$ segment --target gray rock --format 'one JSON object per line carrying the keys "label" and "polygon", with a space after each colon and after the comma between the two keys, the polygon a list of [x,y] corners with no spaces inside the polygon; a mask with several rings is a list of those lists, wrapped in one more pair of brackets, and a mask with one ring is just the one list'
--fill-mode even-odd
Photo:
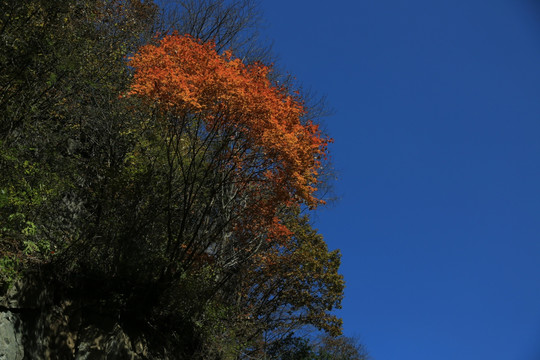
{"label": "gray rock", "polygon": [[22,360],[24,356],[24,350],[22,342],[22,334],[18,326],[20,323],[20,319],[18,319],[17,315],[5,310],[4,312],[0,312],[0,360]]}
{"label": "gray rock", "polygon": [[101,313],[98,307],[88,307],[86,302],[81,299],[75,301],[67,298],[55,301],[51,291],[36,280],[17,281],[4,296],[0,297],[0,360],[47,360],[62,359],[85,360],[102,360],[113,359],[124,360],[169,359],[169,355],[157,355],[152,353],[145,335],[140,334],[132,338],[115,317]]}

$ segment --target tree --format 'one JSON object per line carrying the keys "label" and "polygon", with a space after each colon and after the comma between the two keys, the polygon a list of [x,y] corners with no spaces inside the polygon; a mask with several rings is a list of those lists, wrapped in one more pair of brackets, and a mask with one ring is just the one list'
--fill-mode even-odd
{"label": "tree", "polygon": [[258,33],[261,17],[255,1],[251,0],[228,1],[222,0],[189,0],[185,1],[168,1],[167,6],[168,10],[164,12],[164,22],[165,34],[175,31],[180,34],[187,34],[204,42],[214,41],[218,53],[227,50],[232,51],[243,59],[249,61],[262,60],[269,55],[269,51],[261,44]]}
{"label": "tree", "polygon": [[[343,287],[341,278],[337,273],[339,254],[329,254],[321,239],[313,231],[309,232],[307,219],[298,220],[298,209],[302,203],[313,208],[323,202],[314,196],[319,168],[329,142],[312,122],[300,120],[304,112],[300,99],[290,94],[287,89],[274,86],[268,78],[269,68],[258,63],[247,66],[229,52],[219,55],[213,44],[200,42],[190,37],[173,34],[162,39],[155,45],[146,45],[129,61],[134,70],[134,82],[129,95],[138,97],[155,109],[156,117],[152,125],[159,134],[167,161],[162,167],[167,181],[164,217],[167,225],[164,231],[163,257],[167,259],[160,278],[171,281],[209,266],[213,275],[211,297],[217,296],[222,303],[242,289],[250,289],[246,303],[235,301],[230,305],[256,307],[253,319],[268,325],[251,327],[258,330],[248,338],[281,327],[290,331],[296,326],[284,320],[275,322],[270,319],[279,312],[290,312],[289,320],[305,324],[309,323],[336,333],[340,325],[334,317],[324,314],[339,304]],[[280,278],[295,271],[301,276],[287,292],[273,293],[294,279]],[[296,265],[316,268],[316,261],[321,262],[320,273],[295,270]],[[301,297],[293,296],[304,281],[306,285]],[[298,311],[309,303],[313,308],[301,315]],[[241,272],[248,283],[237,279]],[[265,282],[274,290],[262,289]],[[269,297],[273,298],[271,308],[266,303]],[[226,290],[230,284],[237,284],[236,288]],[[280,265],[269,267],[270,261]]]}
{"label": "tree", "polygon": [[307,339],[290,335],[285,338],[273,343],[268,349],[266,354],[270,359],[281,360],[313,360],[316,355],[312,346]]}
{"label": "tree", "polygon": [[2,1],[2,14],[0,55],[3,63],[9,65],[0,77],[0,141],[1,154],[0,189],[3,195],[0,207],[2,222],[0,244],[6,263],[17,264],[21,270],[35,265],[50,264],[55,257],[82,240],[91,237],[93,217],[96,213],[95,192],[87,190],[103,187],[103,179],[110,179],[110,171],[122,162],[129,141],[119,136],[125,129],[126,122],[116,121],[126,113],[125,106],[114,100],[127,83],[128,75],[124,60],[125,53],[134,50],[151,26],[155,10],[153,6],[136,1],[26,1]]}
{"label": "tree", "polygon": [[355,338],[344,336],[336,336],[338,337],[324,336],[322,337],[320,345],[318,346],[316,359],[325,360],[365,360],[369,359],[367,351]]}
{"label": "tree", "polygon": [[267,350],[266,355],[269,359],[276,360],[369,360],[369,355],[365,348],[354,337],[340,336],[332,336],[324,335],[317,339],[289,335],[289,336],[274,343]]}
{"label": "tree", "polygon": [[[268,55],[255,39],[257,15],[251,1],[182,1],[179,13],[160,12],[152,2],[135,0],[29,1],[2,2],[0,59],[11,65],[0,77],[0,231],[0,283],[6,284],[18,274],[37,270],[71,292],[106,306],[115,316],[158,331],[167,331],[182,357],[229,358],[259,353],[306,325],[337,335],[342,323],[331,311],[340,305],[344,281],[338,273],[340,253],[329,250],[303,213],[324,203],[316,188],[325,185],[321,177],[330,140],[319,128],[302,96],[287,82],[276,83],[281,76],[261,61]],[[182,35],[169,29],[183,29],[191,35]]]}

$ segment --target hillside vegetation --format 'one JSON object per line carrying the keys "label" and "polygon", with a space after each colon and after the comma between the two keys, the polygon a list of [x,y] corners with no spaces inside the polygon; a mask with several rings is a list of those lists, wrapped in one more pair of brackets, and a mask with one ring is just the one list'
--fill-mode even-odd
{"label": "hillside vegetation", "polygon": [[[340,252],[329,250],[321,235],[310,225],[310,211],[325,203],[329,137],[318,127],[321,105],[294,87],[293,81],[270,66],[270,52],[257,38],[258,13],[251,1],[192,1],[169,3],[132,0],[2,0],[0,11],[0,242],[0,287],[6,295],[18,280],[29,287],[47,287],[49,305],[78,304],[80,314],[90,313],[114,320],[120,327],[145,333],[151,358],[206,359],[359,359],[365,356],[359,344],[341,335],[342,320],[335,313],[343,297],[344,281],[339,272]],[[316,338],[304,335],[315,330],[322,334]],[[69,350],[75,358],[78,349],[70,345]]]}

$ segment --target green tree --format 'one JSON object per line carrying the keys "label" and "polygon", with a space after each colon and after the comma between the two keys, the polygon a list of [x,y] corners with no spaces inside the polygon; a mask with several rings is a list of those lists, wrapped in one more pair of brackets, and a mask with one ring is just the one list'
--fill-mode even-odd
{"label": "green tree", "polygon": [[2,13],[0,57],[8,66],[0,79],[0,105],[2,116],[0,124],[1,170],[1,188],[3,198],[0,209],[3,224],[0,242],[5,257],[18,259],[20,264],[43,264],[52,261],[52,255],[59,255],[75,244],[92,237],[91,233],[98,211],[95,199],[96,189],[101,188],[121,166],[125,152],[130,146],[130,139],[123,135],[132,120],[127,108],[116,100],[120,91],[126,87],[130,72],[125,67],[124,56],[138,45],[152,24],[153,7],[134,1],[77,1],[3,1]]}
{"label": "green tree", "polygon": [[342,336],[324,336],[320,339],[320,343],[317,347],[317,354],[315,358],[318,360],[368,360],[369,358],[367,351],[363,345],[358,342],[356,338],[340,335]]}
{"label": "green tree", "polygon": [[312,344],[305,338],[290,335],[285,338],[271,344],[266,352],[269,359],[276,360],[313,360],[316,356]]}

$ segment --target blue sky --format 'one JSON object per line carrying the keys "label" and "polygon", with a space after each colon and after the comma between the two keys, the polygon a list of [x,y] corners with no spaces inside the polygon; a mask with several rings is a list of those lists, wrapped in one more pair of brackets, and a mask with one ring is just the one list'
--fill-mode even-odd
{"label": "blue sky", "polygon": [[359,336],[375,360],[479,360],[540,360],[540,2],[529,0],[463,0],[441,1],[425,0],[291,1],[275,0],[260,2],[267,23],[264,34],[275,41],[274,47],[281,64],[303,84],[325,95],[335,114],[324,122],[333,139],[332,158],[340,176],[335,189],[341,201],[320,212],[315,224],[331,247],[342,249],[342,271],[348,283],[342,312],[346,334]]}

